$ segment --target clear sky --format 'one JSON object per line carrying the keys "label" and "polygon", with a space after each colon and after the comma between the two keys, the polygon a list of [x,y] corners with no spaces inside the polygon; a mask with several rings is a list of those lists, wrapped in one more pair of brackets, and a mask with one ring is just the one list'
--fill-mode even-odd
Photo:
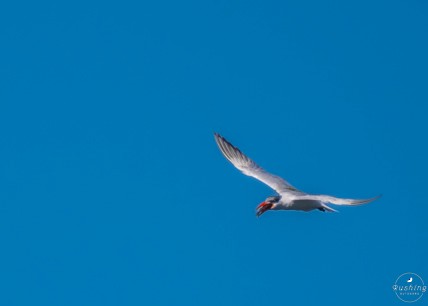
{"label": "clear sky", "polygon": [[[0,6],[0,186],[0,305],[315,305],[403,305],[390,288],[401,273],[416,272],[428,283],[427,177],[428,49],[428,6],[426,1],[222,1],[4,1]],[[255,180],[240,174],[220,153],[212,136],[216,130],[266,169],[282,176],[303,191],[361,198],[384,194],[380,200],[362,207],[339,207],[340,213],[267,212],[257,220],[254,207],[274,192]],[[427,303],[427,295],[418,304]]]}

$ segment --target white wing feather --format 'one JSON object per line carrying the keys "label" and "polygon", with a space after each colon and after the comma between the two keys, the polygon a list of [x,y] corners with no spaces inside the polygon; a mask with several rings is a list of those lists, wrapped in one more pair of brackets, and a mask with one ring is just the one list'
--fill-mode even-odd
{"label": "white wing feather", "polygon": [[319,201],[325,203],[329,203],[337,205],[360,205],[368,203],[373,201],[381,197],[381,195],[379,195],[375,197],[367,199],[351,199],[339,198],[327,195],[311,195],[307,194],[299,197],[299,200],[314,200]]}
{"label": "white wing feather", "polygon": [[297,189],[280,177],[272,174],[266,171],[258,165],[252,160],[244,154],[236,147],[231,144],[223,137],[215,132],[215,139],[221,151],[226,158],[238,169],[244,174],[255,178],[264,183],[274,190],[279,193],[286,191],[297,191]]}

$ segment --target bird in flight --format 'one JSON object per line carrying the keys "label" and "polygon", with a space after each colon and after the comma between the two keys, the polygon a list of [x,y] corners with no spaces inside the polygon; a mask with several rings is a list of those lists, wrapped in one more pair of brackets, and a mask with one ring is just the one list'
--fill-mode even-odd
{"label": "bird in flight", "polygon": [[327,195],[318,195],[308,194],[299,190],[283,179],[266,171],[244,154],[236,147],[229,142],[223,137],[217,133],[214,133],[215,140],[222,154],[238,169],[244,174],[255,178],[267,185],[271,188],[276,191],[278,195],[267,197],[256,209],[256,214],[258,217],[269,210],[296,210],[308,212],[315,209],[325,212],[335,212],[337,211],[327,205],[327,203],[338,205],[358,205],[365,204],[378,199],[381,195],[367,199],[349,199],[339,198]]}

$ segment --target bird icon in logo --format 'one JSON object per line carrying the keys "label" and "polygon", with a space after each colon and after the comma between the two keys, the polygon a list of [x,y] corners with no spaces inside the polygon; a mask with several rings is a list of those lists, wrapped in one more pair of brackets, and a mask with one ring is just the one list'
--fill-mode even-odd
{"label": "bird icon in logo", "polygon": [[411,277],[406,281],[409,283],[411,283],[413,280],[413,278]]}

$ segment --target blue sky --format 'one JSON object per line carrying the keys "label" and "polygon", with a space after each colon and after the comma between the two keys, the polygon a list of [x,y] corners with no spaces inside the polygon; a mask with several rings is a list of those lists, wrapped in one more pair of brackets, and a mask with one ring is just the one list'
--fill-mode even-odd
{"label": "blue sky", "polygon": [[[0,115],[1,144],[0,149],[0,305],[308,305],[321,302],[327,305],[402,305],[390,288],[400,273],[415,272],[428,282],[426,174],[428,170],[427,122],[428,6],[424,1],[162,1],[89,2],[19,1],[1,4]],[[213,138],[213,131],[219,132],[268,170],[282,176],[303,191],[361,198],[384,194],[379,201],[357,208],[339,207],[339,214],[287,212],[268,212],[257,220],[254,208],[273,191],[239,172],[220,155]]]}

